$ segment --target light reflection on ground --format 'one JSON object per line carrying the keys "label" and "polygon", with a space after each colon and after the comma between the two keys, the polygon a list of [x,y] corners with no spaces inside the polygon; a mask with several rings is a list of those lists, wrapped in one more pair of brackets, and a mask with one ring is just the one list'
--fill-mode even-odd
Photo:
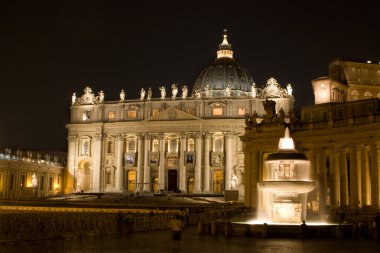
{"label": "light reflection on ground", "polygon": [[[291,225],[298,226],[302,224],[300,223],[294,223],[278,222],[274,222],[269,220],[251,219],[252,220],[242,221],[236,221],[232,223],[240,224],[257,225],[262,225],[265,223],[269,225]],[[312,221],[310,222],[306,222],[306,225],[316,226],[320,226],[333,225],[335,226],[339,224],[325,222],[321,221]]]}

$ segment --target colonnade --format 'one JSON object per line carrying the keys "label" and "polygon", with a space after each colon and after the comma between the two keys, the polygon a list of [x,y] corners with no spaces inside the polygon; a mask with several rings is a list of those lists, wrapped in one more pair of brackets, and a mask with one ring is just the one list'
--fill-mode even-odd
{"label": "colonnade", "polygon": [[379,207],[380,203],[380,143],[373,143],[368,145],[352,145],[344,147],[334,147],[323,149],[312,149],[307,152],[308,157],[314,170],[316,178],[318,182],[318,190],[320,209],[325,211],[327,204],[331,207],[348,206],[355,208],[366,206],[370,206]]}
{"label": "colonnade", "polygon": [[[168,170],[177,170],[177,189],[183,192],[188,192],[188,181],[190,177],[194,179],[194,184],[193,193],[209,192],[213,192],[213,170],[218,169],[223,171],[224,180],[223,189],[230,189],[231,185],[231,181],[232,171],[236,161],[237,143],[237,136],[232,132],[217,133],[223,140],[224,145],[222,150],[223,154],[222,160],[219,165],[215,165],[211,159],[214,150],[213,133],[207,132],[196,132],[188,133],[183,132],[179,133],[173,133],[178,139],[178,148],[175,153],[170,152],[175,158],[175,165],[168,166],[167,157],[168,152],[166,143],[167,139],[167,133],[140,133],[136,134],[136,156],[137,160],[134,165],[128,169],[136,171],[136,191],[152,192],[152,178],[157,176],[159,189],[167,190],[168,186]],[[112,164],[110,164],[106,157],[106,141],[98,134],[91,138],[91,151],[89,157],[81,157],[80,153],[81,145],[80,137],[71,135],[68,139],[68,175],[66,175],[66,194],[77,190],[76,183],[78,180],[79,163],[84,160],[88,160],[91,164],[91,192],[102,192],[110,189],[105,189],[105,167],[110,166],[114,167],[114,182],[112,191],[117,192],[122,192],[127,191],[127,187],[126,183],[128,167],[123,162],[125,142],[125,137],[121,134],[116,135],[113,140],[115,149],[113,155]],[[191,151],[193,155],[194,163],[190,164],[186,163],[186,155],[189,152],[187,143],[190,135],[195,141],[194,149]],[[157,164],[151,165],[151,156],[153,144],[153,138],[159,140]]]}

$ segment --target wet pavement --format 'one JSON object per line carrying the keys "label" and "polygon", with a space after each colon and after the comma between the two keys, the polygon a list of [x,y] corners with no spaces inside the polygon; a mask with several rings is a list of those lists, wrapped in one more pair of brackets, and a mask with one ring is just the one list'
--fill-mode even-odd
{"label": "wet pavement", "polygon": [[96,236],[72,239],[61,239],[20,242],[0,244],[0,252],[5,253],[50,252],[54,253],[67,252],[74,253],[78,252],[85,253],[128,252],[141,253],[176,252],[201,253],[205,252],[210,253],[241,253],[249,252],[272,253],[318,253],[322,252],[327,253],[344,253],[354,253],[362,252],[371,253],[380,252],[380,243],[373,240],[347,239],[342,240],[330,239],[306,239],[308,240],[269,238],[265,239],[250,237],[239,237],[225,238],[224,236],[198,235],[196,227],[189,227],[184,232],[179,247],[179,251],[174,250],[176,246],[171,239],[170,230],[153,231],[119,235]]}

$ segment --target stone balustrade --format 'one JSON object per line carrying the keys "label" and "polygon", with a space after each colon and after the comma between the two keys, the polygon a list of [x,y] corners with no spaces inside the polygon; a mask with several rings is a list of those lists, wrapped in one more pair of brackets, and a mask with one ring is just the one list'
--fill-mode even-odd
{"label": "stone balustrade", "polygon": [[170,221],[174,215],[179,212],[175,210],[168,211],[146,210],[91,209],[59,208],[24,208],[20,209],[7,207],[3,207],[0,214],[0,241],[32,240],[41,239],[69,237],[78,237],[92,235],[96,235],[126,233],[136,231],[143,231],[169,228]]}

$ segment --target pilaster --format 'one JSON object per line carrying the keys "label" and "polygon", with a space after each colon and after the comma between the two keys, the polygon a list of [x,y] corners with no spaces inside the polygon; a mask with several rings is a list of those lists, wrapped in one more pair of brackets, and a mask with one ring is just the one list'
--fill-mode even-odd
{"label": "pilaster", "polygon": [[201,192],[201,182],[202,184],[201,178],[202,176],[201,171],[202,153],[202,134],[203,133],[200,132],[196,133],[196,147],[195,174],[195,182],[194,191],[197,192]]}
{"label": "pilaster", "polygon": [[93,160],[93,170],[92,174],[93,176],[91,192],[100,192],[101,190],[101,183],[100,185],[101,179],[101,169],[102,145],[102,141],[103,137],[101,133],[97,133],[93,138],[93,150],[92,154]]}
{"label": "pilaster", "polygon": [[185,159],[186,141],[186,134],[182,133],[180,135],[180,144],[179,163],[179,190],[182,192],[186,192],[186,172]]}
{"label": "pilaster", "polygon": [[142,183],[144,182],[143,179],[144,172],[143,169],[143,160],[144,150],[142,136],[143,135],[139,134],[137,136],[137,141],[138,147],[137,145],[138,150],[137,157],[137,191],[141,191],[143,190],[143,186]]}
{"label": "pilaster", "polygon": [[159,137],[160,142],[159,151],[159,162],[158,175],[159,189],[164,189],[166,188],[165,175],[165,138],[164,134],[160,134]]}
{"label": "pilaster", "polygon": [[233,136],[231,132],[228,132],[224,134],[225,140],[226,158],[225,161],[225,190],[227,190],[231,189],[231,185],[232,167],[232,158],[233,160],[232,153],[232,138]]}
{"label": "pilaster", "polygon": [[204,146],[204,191],[206,192],[210,192],[210,187],[211,183],[210,178],[210,160],[209,162],[210,154],[210,140],[211,136],[210,133],[206,132],[204,137],[205,141]]}
{"label": "pilaster", "polygon": [[78,145],[77,144],[77,135],[69,135],[67,139],[68,143],[68,148],[67,165],[67,169],[65,177],[65,188],[64,193],[66,194],[70,194],[74,192],[75,192],[74,182],[75,164],[75,158],[78,152],[77,149]]}
{"label": "pilaster", "polygon": [[150,135],[147,133],[145,133],[144,136],[144,182],[143,191],[148,192],[152,191],[151,190],[150,183],[150,166],[149,162],[150,144]]}
{"label": "pilaster", "polygon": [[123,192],[124,189],[123,184],[123,179],[124,175],[123,170],[123,149],[124,139],[122,135],[118,135],[116,138],[116,148],[115,152],[116,158],[116,178],[115,176],[116,184],[116,191],[121,192]]}

